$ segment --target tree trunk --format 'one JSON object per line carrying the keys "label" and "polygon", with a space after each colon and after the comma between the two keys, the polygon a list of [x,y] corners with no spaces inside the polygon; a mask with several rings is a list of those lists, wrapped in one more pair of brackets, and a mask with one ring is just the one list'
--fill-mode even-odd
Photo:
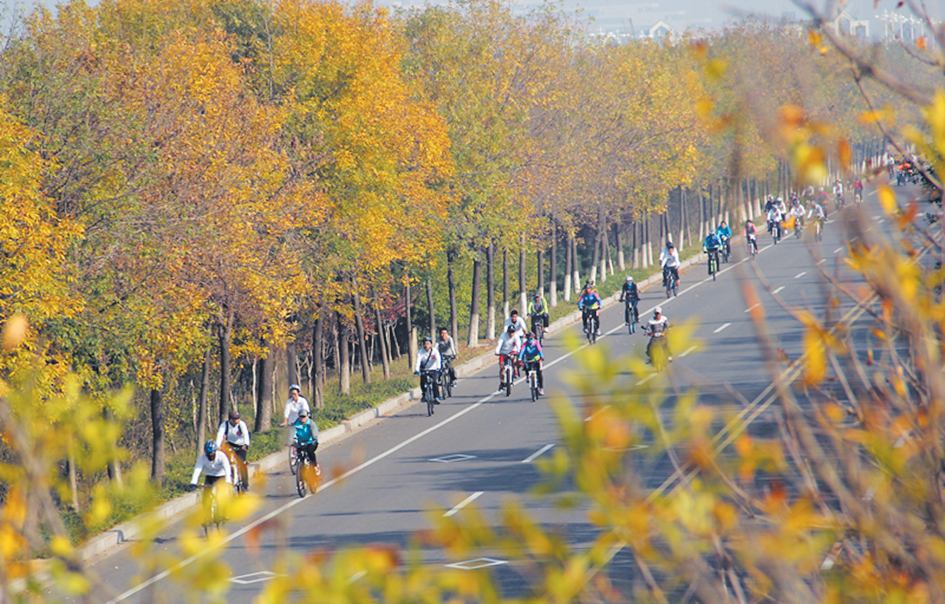
{"label": "tree trunk", "polygon": [[431,340],[435,340],[436,332],[435,308],[432,284],[432,276],[426,280],[426,289],[428,309],[429,319],[429,332]]}
{"label": "tree trunk", "polygon": [[67,461],[67,470],[70,489],[72,509],[79,514],[81,510],[79,498],[78,479],[74,454],[70,452]]}
{"label": "tree trunk", "polygon": [[385,337],[385,331],[377,297],[376,292],[374,292],[374,313],[376,329],[381,356],[384,379],[390,379],[391,373],[391,361]]}
{"label": "tree trunk", "polygon": [[580,273],[580,259],[577,250],[577,245],[576,236],[572,235],[571,240],[572,268],[573,270],[572,281],[575,294],[578,294],[582,288],[581,286]]}
{"label": "tree trunk", "polygon": [[622,272],[626,270],[626,266],[624,246],[625,242],[624,241],[622,225],[618,222],[614,222],[614,233],[615,243],[617,250],[617,265],[620,271]]}
{"label": "tree trunk", "polygon": [[206,437],[206,431],[208,420],[208,401],[210,386],[210,367],[212,360],[212,350],[209,346],[205,352],[201,371],[200,386],[198,398],[198,406],[197,419],[195,429],[195,449],[198,456],[202,452],[202,448]]}
{"label": "tree trunk", "polygon": [[315,319],[312,336],[312,345],[313,363],[315,376],[313,394],[312,392],[314,406],[318,409],[324,408],[324,396],[323,387],[325,374],[324,339],[324,319],[319,317]]}
{"label": "tree trunk", "polygon": [[486,250],[487,256],[486,276],[487,304],[487,329],[486,338],[492,340],[496,338],[495,293],[494,268],[494,242],[490,241]]}
{"label": "tree trunk", "polygon": [[470,310],[469,330],[467,344],[470,348],[478,346],[480,313],[479,309],[481,261],[478,252],[473,262],[472,289],[471,293]]}
{"label": "tree trunk", "polygon": [[508,252],[507,248],[502,249],[503,263],[503,317],[508,317],[510,314],[510,280],[508,260]]}
{"label": "tree trunk", "polygon": [[600,282],[604,283],[608,275],[608,263],[609,249],[606,216],[601,205],[599,212],[598,238],[600,243]]}
{"label": "tree trunk", "polygon": [[150,408],[152,428],[152,447],[151,470],[151,480],[159,482],[163,480],[165,473],[165,450],[164,452],[165,441],[164,437],[163,400],[162,392],[158,389],[152,389],[150,392]]}
{"label": "tree trunk", "polygon": [[[454,271],[454,265],[456,258],[455,250],[447,249],[447,271],[448,293],[450,309],[450,335],[455,338],[458,338],[458,313],[456,297],[456,287]],[[435,332],[431,337],[435,340]]]}
{"label": "tree trunk", "polygon": [[590,274],[589,280],[596,283],[597,279],[600,261],[600,239],[599,224],[600,208],[598,214],[598,224],[593,237],[593,242],[591,248],[592,252]]}
{"label": "tree trunk", "polygon": [[351,283],[353,293],[352,297],[354,312],[356,335],[358,343],[358,348],[361,374],[363,383],[368,385],[371,381],[370,376],[370,369],[367,351],[367,339],[365,327],[362,314],[362,307],[359,293],[358,293],[356,281],[352,278]]}
{"label": "tree trunk", "polygon": [[339,373],[339,390],[342,395],[349,396],[351,389],[351,367],[350,352],[347,335],[347,330],[343,324],[340,313],[336,313],[337,327],[336,332],[339,361],[338,369]]}
{"label": "tree trunk", "polygon": [[414,360],[415,344],[411,345],[411,340],[414,340],[413,331],[412,297],[409,273],[405,272],[405,324],[407,344],[407,362],[408,368],[413,368],[414,364]]}
{"label": "tree trunk", "polygon": [[230,370],[231,354],[230,356],[231,333],[231,319],[227,319],[224,324],[220,326],[218,330],[220,349],[220,383],[218,413],[218,420],[217,424],[222,423],[227,417],[230,404],[231,383]]}
{"label": "tree trunk", "polygon": [[644,235],[643,262],[645,267],[648,268],[653,265],[653,255],[651,233],[651,221],[649,215],[644,219],[643,226]]}
{"label": "tree trunk", "polygon": [[257,376],[257,392],[258,408],[254,424],[254,432],[259,433],[267,432],[271,428],[272,414],[272,394],[273,390],[272,385],[273,364],[271,355],[260,359],[256,366]]}
{"label": "tree trunk", "polygon": [[572,235],[566,232],[565,247],[566,245],[565,256],[564,297],[565,302],[570,302],[572,291],[573,256]]}
{"label": "tree trunk", "polygon": [[544,265],[544,251],[540,249],[536,252],[537,276],[537,291],[543,293],[545,292]]}
{"label": "tree trunk", "polygon": [[520,246],[518,271],[520,292],[520,316],[525,317],[527,310],[527,301],[528,299],[526,277],[526,257],[525,232],[520,233],[519,246]]}
{"label": "tree trunk", "polygon": [[558,302],[557,297],[557,270],[558,266],[557,247],[557,224],[552,220],[551,237],[550,262],[549,280],[550,292],[550,298],[549,302],[552,307],[556,307]]}
{"label": "tree trunk", "polygon": [[286,343],[285,353],[286,352],[287,373],[286,374],[287,380],[290,385],[300,385],[300,378],[298,370],[298,349],[296,341],[294,339]]}

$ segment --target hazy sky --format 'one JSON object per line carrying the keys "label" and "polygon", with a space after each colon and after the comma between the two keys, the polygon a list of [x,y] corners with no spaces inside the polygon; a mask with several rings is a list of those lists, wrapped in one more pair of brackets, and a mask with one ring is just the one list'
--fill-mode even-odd
{"label": "hazy sky", "polygon": [[[651,25],[659,20],[664,20],[675,28],[682,29],[689,27],[714,29],[744,14],[761,14],[778,18],[788,12],[801,17],[801,12],[791,0],[558,0],[567,11],[580,10],[594,21],[594,29],[600,28],[606,30],[637,28]],[[848,11],[856,18],[870,18],[884,8],[892,9],[898,0],[878,0],[879,8],[873,9],[874,0],[848,0]],[[0,6],[7,8],[29,9],[38,5],[55,6],[57,0],[0,0]],[[375,0],[380,5],[422,6],[429,3],[437,4],[437,0]],[[928,4],[945,13],[945,0],[931,0]],[[525,7],[538,3],[537,0],[513,0],[515,4]],[[826,0],[813,0],[816,4],[820,5]]]}

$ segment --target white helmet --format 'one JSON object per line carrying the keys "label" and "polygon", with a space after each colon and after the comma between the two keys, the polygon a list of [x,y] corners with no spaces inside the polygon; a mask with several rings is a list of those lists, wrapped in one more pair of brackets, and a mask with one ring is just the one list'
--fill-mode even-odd
{"label": "white helmet", "polygon": [[626,280],[628,283],[633,282],[633,277],[630,275],[629,274],[626,278]]}
{"label": "white helmet", "polygon": [[662,314],[662,308],[659,306],[657,306],[654,310],[654,315],[657,314]]}

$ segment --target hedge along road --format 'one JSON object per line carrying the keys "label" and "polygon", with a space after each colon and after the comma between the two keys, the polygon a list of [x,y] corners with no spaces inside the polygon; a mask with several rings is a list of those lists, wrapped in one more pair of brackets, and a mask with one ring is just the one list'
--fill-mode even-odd
{"label": "hedge along road", "polygon": [[[474,505],[493,518],[505,497],[526,492],[539,479],[533,461],[551,452],[558,440],[557,424],[545,400],[530,402],[525,384],[518,383],[510,399],[496,393],[498,369],[491,367],[465,379],[431,419],[417,404],[319,452],[322,468],[341,475],[322,484],[317,495],[299,500],[287,469],[269,476],[263,509],[243,527],[231,526],[225,558],[234,575],[229,602],[250,602],[264,585],[280,540],[272,531],[263,534],[255,551],[248,550],[243,536],[253,528],[278,516],[289,523],[284,545],[300,551],[377,543],[408,546],[412,534],[429,527],[428,514],[462,514],[463,508]],[[741,271],[734,265],[725,265],[717,283],[706,279],[704,263],[684,273],[680,296],[668,302],[657,288],[644,292],[640,318],[646,318],[656,304],[661,304],[672,322],[697,317],[702,322],[695,336],[705,342],[705,349],[680,351],[671,369],[678,382],[699,383],[704,404],[737,404],[727,389],[733,388],[757,409],[770,383],[762,362],[738,281],[754,277],[753,271]],[[750,263],[762,271],[771,291],[788,304],[820,308],[820,273],[806,247],[791,236],[773,248],[767,235],[760,236],[763,253]],[[112,592],[98,594],[98,599],[116,601],[179,601],[180,595],[166,572],[143,576],[131,557],[118,552],[92,566]],[[562,380],[563,370],[577,370],[587,345],[568,352],[560,332],[546,338],[545,388],[549,392],[568,392],[577,406],[585,403]],[[553,508],[550,500],[529,499],[529,510],[541,521],[556,524],[576,547],[591,543],[597,531],[586,522],[586,509],[563,513]],[[602,311],[602,332],[606,334],[595,346],[608,348],[612,354],[639,353],[646,341],[642,335],[629,336],[623,324],[623,309],[619,305]],[[794,359],[801,353],[801,327],[778,307],[772,294],[763,292],[761,299],[769,314],[768,327],[786,353]],[[841,269],[845,246],[839,224],[829,225],[820,248],[828,267]],[[512,592],[522,583],[514,560],[493,560],[465,565],[492,564],[501,583]],[[674,474],[672,466],[665,458],[645,467],[646,484],[655,489]],[[153,547],[175,552],[178,526],[170,526]],[[424,551],[424,560],[432,565],[454,563],[440,551]],[[194,558],[183,558],[177,565],[188,566]],[[736,260],[744,254],[736,241]],[[579,335],[580,325],[567,328]]]}

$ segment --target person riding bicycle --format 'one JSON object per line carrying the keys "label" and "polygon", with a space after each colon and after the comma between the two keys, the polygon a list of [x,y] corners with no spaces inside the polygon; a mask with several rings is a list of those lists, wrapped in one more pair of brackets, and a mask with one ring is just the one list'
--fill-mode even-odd
{"label": "person riding bicycle", "polygon": [[534,332],[529,332],[526,337],[526,341],[522,345],[518,358],[523,364],[527,372],[534,368],[536,372],[538,389],[540,395],[544,395],[543,385],[542,364],[544,358],[541,345]]}
{"label": "person riding bicycle", "polygon": [[595,327],[595,334],[599,336],[599,329],[600,325],[599,321],[598,312],[602,305],[602,301],[594,286],[592,284],[587,291],[579,298],[577,306],[582,312],[582,325],[587,332],[587,323],[589,319],[593,318]]}
{"label": "person riding bicycle", "polygon": [[[503,370],[506,359],[516,360],[522,345],[522,341],[514,325],[508,325],[498,340],[495,355],[499,356],[499,371],[500,389],[503,385]],[[518,375],[518,363],[513,361],[513,366],[516,376]]]}
{"label": "person riding bicycle", "polygon": [[854,181],[853,186],[854,193],[854,197],[857,202],[862,201],[863,187],[864,189],[863,183],[861,178],[857,177]]}
{"label": "person riding bicycle", "polygon": [[667,281],[667,274],[671,275],[676,282],[680,281],[679,270],[681,264],[678,252],[671,241],[667,241],[665,248],[660,252],[660,262],[664,283]]}
{"label": "person riding bicycle", "polygon": [[524,339],[525,335],[528,330],[525,320],[519,316],[517,308],[510,311],[510,317],[506,319],[504,326],[506,329],[510,326],[515,327],[515,330],[520,339]]}
{"label": "person riding bicycle", "polygon": [[758,251],[757,234],[757,230],[756,226],[751,219],[746,220],[745,227],[745,232],[746,238],[749,243],[753,248],[756,254]]}
{"label": "person riding bicycle", "polygon": [[765,203],[764,210],[766,214],[776,205],[776,201],[772,195],[768,195]]}
{"label": "person riding bicycle", "polygon": [[709,231],[703,243],[703,251],[709,255],[710,259],[714,257],[715,261],[715,271],[718,272],[719,262],[719,250],[722,244],[718,236],[715,231]]}
{"label": "person riding bicycle", "polygon": [[799,229],[803,228],[805,215],[805,211],[803,207],[800,203],[795,203],[792,207],[788,215],[794,222],[795,229]]}
{"label": "person riding bicycle", "polygon": [[774,230],[777,229],[779,240],[782,234],[781,231],[781,223],[783,219],[783,215],[779,207],[776,205],[769,210],[767,214],[767,222],[768,232],[774,236]]}
{"label": "person riding bicycle", "polygon": [[842,205],[844,192],[844,187],[842,182],[838,177],[835,181],[833,188],[833,194],[838,205],[838,206]]}
{"label": "person riding bicycle", "polygon": [[420,384],[421,392],[425,392],[429,380],[432,380],[432,388],[434,395],[434,404],[439,404],[441,397],[438,386],[438,379],[442,364],[440,353],[438,347],[434,347],[432,341],[428,336],[423,338],[422,348],[418,353],[417,358],[415,363],[414,374],[420,377]]}
{"label": "person riding bicycle", "polygon": [[302,452],[315,469],[316,476],[321,474],[316,455],[316,451],[318,447],[318,438],[319,430],[313,419],[311,419],[307,410],[302,410],[293,424],[294,432],[293,442],[297,451]]}
{"label": "person riding bicycle", "polygon": [[536,327],[537,321],[541,320],[544,333],[548,333],[549,320],[548,305],[542,291],[536,291],[528,306],[528,314],[531,319],[532,330],[537,332]]}
{"label": "person riding bicycle", "polygon": [[638,313],[637,307],[639,300],[639,290],[637,285],[634,281],[632,276],[628,275],[625,282],[622,287],[619,302],[625,302],[625,322],[628,326],[631,322],[631,309],[637,319]]}
{"label": "person riding bicycle", "polygon": [[234,409],[229,412],[228,419],[220,424],[215,441],[218,450],[226,442],[236,457],[237,463],[237,469],[244,489],[249,490],[248,478],[247,454],[250,443],[250,434],[246,423],[240,419],[240,412]]}
{"label": "person riding bicycle", "polygon": [[441,369],[448,369],[450,380],[455,383],[457,379],[453,362],[458,356],[458,352],[453,339],[446,328],[441,328],[436,345],[441,361]]}
{"label": "person riding bicycle", "polygon": [[732,229],[725,220],[722,220],[717,228],[716,233],[723,247],[725,248],[726,256],[730,256],[731,252],[730,241],[733,235]]}
{"label": "person riding bicycle", "polygon": [[222,479],[228,484],[232,484],[232,470],[227,456],[223,454],[218,454],[216,441],[209,440],[204,444],[203,451],[199,456],[195,465],[190,486],[195,489],[202,473],[205,477],[205,485],[210,488],[218,481]]}
{"label": "person riding bicycle", "polygon": [[[668,318],[662,314],[662,310],[659,306],[654,309],[653,317],[648,322],[645,333],[650,337],[646,350],[647,357],[652,361],[652,348],[655,342],[660,342],[657,344],[665,346],[665,335],[669,327]],[[669,361],[673,358],[667,355]]]}
{"label": "person riding bicycle", "polygon": [[310,407],[308,402],[304,397],[300,396],[300,387],[296,384],[292,384],[289,389],[289,398],[285,405],[284,418],[282,424],[283,427],[293,424],[298,417],[299,412],[303,409],[310,412]]}

